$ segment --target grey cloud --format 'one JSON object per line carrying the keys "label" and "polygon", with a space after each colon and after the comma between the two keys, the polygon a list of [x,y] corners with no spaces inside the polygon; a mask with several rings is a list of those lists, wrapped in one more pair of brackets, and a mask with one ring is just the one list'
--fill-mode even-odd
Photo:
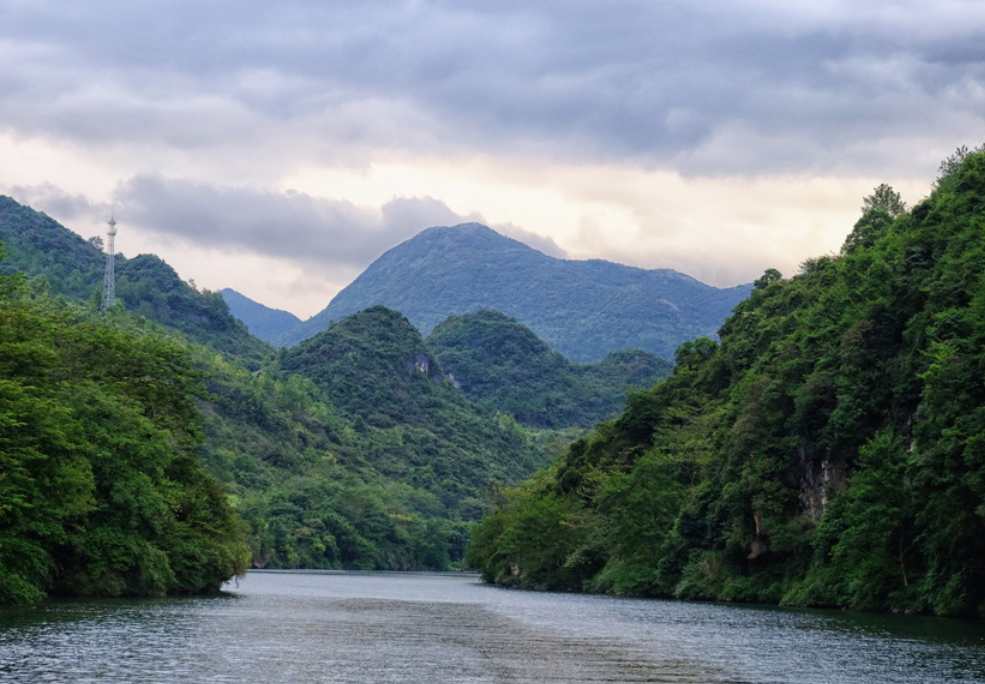
{"label": "grey cloud", "polygon": [[57,218],[57,220],[66,222],[83,221],[98,222],[109,218],[113,208],[104,204],[92,202],[83,195],[68,193],[49,182],[37,185],[16,185],[1,189],[4,193],[14,198],[19,202]]}
{"label": "grey cloud", "polygon": [[396,198],[377,211],[364,209],[345,201],[323,199],[294,191],[280,193],[236,187],[228,187],[144,174],[131,179],[119,188],[116,198],[127,223],[158,234],[178,237],[196,245],[284,258],[317,268],[364,268],[383,252],[427,227],[453,224],[478,217],[460,217],[440,201],[430,198]]}
{"label": "grey cloud", "polygon": [[383,224],[389,230],[405,232],[409,229],[415,232],[434,226],[452,225],[469,221],[482,221],[481,217],[477,215],[463,217],[450,210],[443,202],[429,197],[424,198],[396,198],[382,207]]}
{"label": "grey cloud", "polygon": [[536,234],[511,224],[498,224],[493,227],[497,232],[521,242],[547,255],[562,259],[568,257],[567,252],[563,249],[550,237]]}
{"label": "grey cloud", "polygon": [[[893,147],[872,142],[925,138],[927,121],[946,110],[962,125],[942,135],[980,135],[985,108],[973,85],[985,79],[982,30],[985,11],[974,4],[866,3],[865,7],[716,2],[568,1],[516,2],[322,2],[250,3],[181,1],[155,6],[104,0],[65,11],[61,2],[8,3],[0,36],[4,53],[21,55],[5,67],[6,95],[0,95],[0,121],[21,134],[57,133],[72,140],[119,139],[202,149],[254,145],[275,163],[276,153],[324,161],[378,144],[420,152],[447,149],[534,153],[558,159],[628,161],[701,173],[824,170],[849,164],[859,172],[883,169],[887,159],[871,150]],[[770,139],[795,142],[812,157],[791,154],[786,144],[760,145]],[[736,131],[748,136],[749,146],[734,150]]]}

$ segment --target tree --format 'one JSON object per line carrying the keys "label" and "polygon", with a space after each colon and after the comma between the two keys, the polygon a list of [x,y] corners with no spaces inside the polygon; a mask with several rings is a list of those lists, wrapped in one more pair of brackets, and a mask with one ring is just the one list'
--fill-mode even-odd
{"label": "tree", "polygon": [[905,202],[903,202],[899,193],[886,183],[882,183],[874,189],[872,194],[864,198],[861,210],[864,214],[877,207],[883,207],[891,218],[895,218],[905,212],[907,208]]}
{"label": "tree", "polygon": [[774,282],[776,282],[782,279],[782,274],[776,269],[770,268],[763,272],[765,273],[761,277],[754,281],[754,287],[758,290],[764,289]]}
{"label": "tree", "polygon": [[852,231],[846,239],[841,249],[842,255],[854,253],[860,248],[873,246],[878,238],[887,232],[889,227],[897,217],[906,212],[907,208],[900,195],[888,184],[883,183],[876,187],[871,194],[863,199],[862,210],[862,215],[853,227]]}

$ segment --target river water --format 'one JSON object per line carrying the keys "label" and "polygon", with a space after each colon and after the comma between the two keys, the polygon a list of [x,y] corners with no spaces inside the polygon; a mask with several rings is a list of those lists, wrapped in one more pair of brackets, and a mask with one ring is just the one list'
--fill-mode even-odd
{"label": "river water", "polygon": [[475,576],[447,574],[252,572],[218,597],[138,600],[69,600],[0,609],[0,683],[221,683],[441,683],[644,682],[728,684],[868,684],[878,682],[946,683],[985,682],[985,624],[929,618],[522,592],[482,585]]}

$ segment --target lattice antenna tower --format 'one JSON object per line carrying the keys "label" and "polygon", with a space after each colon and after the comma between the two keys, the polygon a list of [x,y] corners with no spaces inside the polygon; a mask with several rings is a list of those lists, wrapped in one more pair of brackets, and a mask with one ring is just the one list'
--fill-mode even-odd
{"label": "lattice antenna tower", "polygon": [[115,219],[111,213],[111,217],[107,223],[106,264],[101,306],[100,311],[104,312],[114,304],[115,300],[115,237],[117,232]]}

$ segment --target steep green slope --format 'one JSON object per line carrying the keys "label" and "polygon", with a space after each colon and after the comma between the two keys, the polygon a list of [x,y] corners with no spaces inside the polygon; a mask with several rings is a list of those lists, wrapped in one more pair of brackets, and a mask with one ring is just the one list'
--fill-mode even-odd
{"label": "steep green slope", "polygon": [[669,373],[672,365],[651,354],[640,351],[627,351],[611,354],[602,361],[585,364],[572,363],[535,336],[527,327],[498,312],[481,311],[477,313],[451,317],[437,326],[427,340],[427,344],[435,353],[445,372],[449,373],[469,398],[491,410],[502,411],[523,424],[538,428],[590,427],[619,413],[625,403],[626,392],[631,386],[648,387]]}
{"label": "steep green slope", "polygon": [[900,216],[898,196],[883,186],[869,199],[840,256],[813,259],[789,281],[770,270],[721,330],[721,346],[704,338],[680,347],[674,375],[648,392],[633,396],[625,413],[576,443],[553,468],[522,486],[475,532],[469,558],[489,580],[526,586],[725,600],[757,601],[957,615],[985,615],[985,361],[985,153],[980,151],[948,160],[930,197]]}
{"label": "steep green slope", "polygon": [[557,351],[576,361],[592,361],[625,349],[643,349],[669,360],[680,342],[702,335],[713,336],[732,308],[749,294],[749,286],[726,289],[713,288],[672,270],[644,270],[601,261],[569,261],[552,258],[477,223],[428,229],[383,255],[331,301],[328,308],[283,337],[279,343],[289,346],[324,329],[330,322],[377,304],[402,312],[425,336],[446,317],[485,309],[499,311],[521,322]]}
{"label": "steep green slope", "polygon": [[[168,328],[179,331],[190,339],[213,347],[226,353],[249,359],[256,363],[271,351],[270,347],[248,333],[244,325],[232,316],[221,296],[213,292],[200,292],[180,279],[173,269],[155,255],[139,255],[131,260],[117,254],[115,263],[117,299],[123,307]],[[100,247],[80,237],[45,215],[22,205],[8,197],[0,196],[0,241],[7,246],[8,257],[0,266],[0,273],[23,272],[33,279],[41,279],[55,292],[74,302],[98,307],[106,258]]]}
{"label": "steep green slope", "polygon": [[197,365],[205,370],[211,400],[203,404],[206,440],[199,454],[206,467],[221,480],[237,511],[251,526],[250,543],[254,568],[443,569],[462,558],[470,522],[486,504],[474,501],[475,510],[466,517],[444,505],[433,493],[381,473],[372,460],[377,445],[353,428],[309,379],[270,368],[255,372],[228,362],[214,352],[200,347],[194,352]]}
{"label": "steep green slope", "polygon": [[515,482],[544,463],[541,456],[533,449],[511,419],[480,409],[444,376],[438,363],[414,327],[402,315],[382,307],[374,307],[342,320],[325,332],[282,354],[281,369],[311,378],[345,417],[350,418],[361,438],[363,457],[382,474],[435,494],[443,506],[465,517],[473,514],[477,500],[486,497],[497,483]]}
{"label": "steep green slope", "polygon": [[43,277],[55,291],[76,301],[84,301],[99,296],[105,265],[105,257],[100,248],[65,228],[46,215],[20,204],[8,197],[0,195],[0,239],[6,247],[6,257],[0,264],[0,274],[26,273],[31,277]]}

